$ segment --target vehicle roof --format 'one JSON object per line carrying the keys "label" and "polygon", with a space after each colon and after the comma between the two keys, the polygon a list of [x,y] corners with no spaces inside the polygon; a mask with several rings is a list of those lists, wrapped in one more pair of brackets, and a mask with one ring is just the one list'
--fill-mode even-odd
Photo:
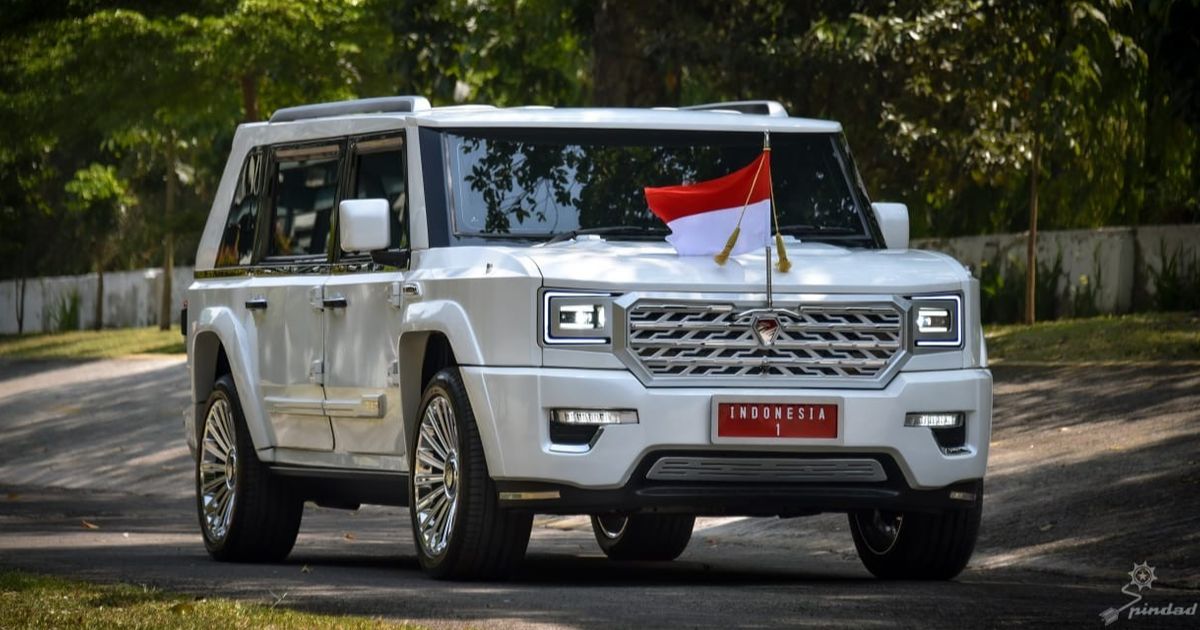
{"label": "vehicle roof", "polygon": [[556,108],[531,106],[507,108],[473,105],[439,107],[413,112],[355,114],[314,118],[296,121],[268,123],[270,127],[298,126],[320,123],[397,119],[411,120],[420,126],[452,128],[491,127],[531,127],[696,130],[723,131],[760,131],[834,133],[842,131],[841,123],[826,120],[747,114],[729,111],[696,111],[667,108]]}
{"label": "vehicle roof", "polygon": [[773,130],[789,132],[841,132],[841,124],[833,121],[749,114],[727,111],[694,111],[670,109],[621,108],[559,108],[525,107],[505,108],[443,107],[410,114],[422,126],[451,127],[484,127],[505,126],[528,127],[592,127],[637,129],[641,128],[695,130]]}

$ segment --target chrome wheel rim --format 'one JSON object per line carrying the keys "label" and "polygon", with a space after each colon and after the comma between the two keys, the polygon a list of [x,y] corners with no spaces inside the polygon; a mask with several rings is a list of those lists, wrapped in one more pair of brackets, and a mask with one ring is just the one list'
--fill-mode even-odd
{"label": "chrome wheel rim", "polygon": [[623,533],[628,524],[629,520],[628,516],[599,516],[595,517],[598,528],[606,538],[614,540],[620,537]]}
{"label": "chrome wheel rim", "polygon": [[884,512],[877,509],[869,513],[858,513],[855,517],[864,542],[870,551],[878,555],[883,555],[889,552],[897,542],[902,528],[904,518],[902,513]]}
{"label": "chrome wheel rim", "polygon": [[216,542],[223,541],[227,536],[236,501],[237,477],[237,449],[231,407],[226,399],[218,399],[210,407],[205,421],[199,469],[199,486],[203,522],[209,538]]}
{"label": "chrome wheel rim", "polygon": [[452,534],[459,501],[461,483],[457,428],[453,409],[447,397],[439,395],[430,400],[423,413],[417,437],[413,482],[415,499],[414,510],[420,543],[428,556],[439,556],[445,552]]}

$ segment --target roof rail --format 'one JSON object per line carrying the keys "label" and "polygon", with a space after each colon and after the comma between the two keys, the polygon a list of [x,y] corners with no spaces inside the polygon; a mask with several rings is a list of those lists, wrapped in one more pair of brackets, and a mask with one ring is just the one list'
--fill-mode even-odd
{"label": "roof rail", "polygon": [[395,96],[358,99],[282,108],[274,112],[269,121],[275,123],[356,114],[424,111],[431,108],[430,102],[423,96]]}
{"label": "roof rail", "polygon": [[746,114],[765,115],[775,117],[788,117],[788,113],[782,104],[773,100],[748,100],[740,101],[709,103],[678,108],[682,110],[703,111],[723,110],[728,111],[735,111]]}

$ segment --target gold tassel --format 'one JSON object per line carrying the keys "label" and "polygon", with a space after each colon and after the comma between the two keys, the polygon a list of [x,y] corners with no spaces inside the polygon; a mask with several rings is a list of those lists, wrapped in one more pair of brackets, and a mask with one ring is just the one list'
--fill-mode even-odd
{"label": "gold tassel", "polygon": [[790,269],[792,265],[788,259],[781,233],[777,232],[775,236],[776,245],[778,252],[778,268],[781,273],[787,273]]}
{"label": "gold tassel", "polygon": [[714,261],[719,265],[724,265],[730,256],[740,234],[740,227],[735,227],[722,251],[714,256]]}

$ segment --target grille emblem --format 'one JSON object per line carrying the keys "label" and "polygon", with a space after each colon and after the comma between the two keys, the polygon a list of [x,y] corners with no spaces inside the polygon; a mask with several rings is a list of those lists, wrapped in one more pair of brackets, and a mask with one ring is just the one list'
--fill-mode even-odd
{"label": "grille emblem", "polygon": [[780,326],[778,319],[774,317],[756,317],[753,323],[753,330],[760,345],[765,347],[772,346],[778,337]]}

